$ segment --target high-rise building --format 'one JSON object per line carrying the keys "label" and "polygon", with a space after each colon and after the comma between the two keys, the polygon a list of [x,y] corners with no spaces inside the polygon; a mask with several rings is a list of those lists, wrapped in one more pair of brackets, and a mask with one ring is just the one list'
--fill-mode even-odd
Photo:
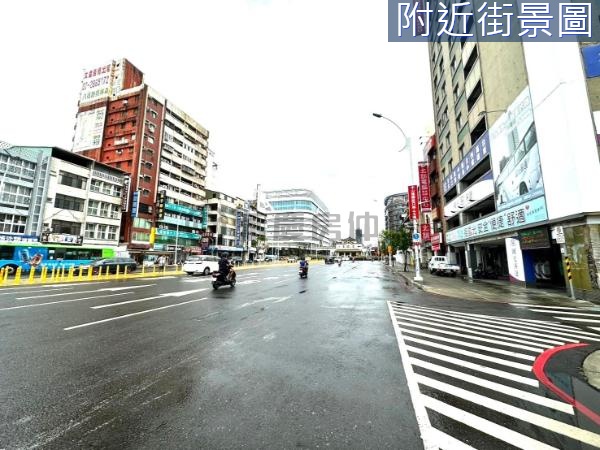
{"label": "high-rise building", "polygon": [[[120,240],[126,242],[131,254],[152,251],[171,255],[177,251],[198,252],[200,248],[201,231],[204,225],[202,221],[202,209],[205,203],[205,182],[209,132],[195,120],[144,82],[144,74],[126,59],[120,59],[84,72],[72,150],[124,171],[129,175],[129,198],[127,204],[127,214],[123,215]],[[163,205],[159,215],[155,209],[159,192],[163,192]]]}
{"label": "high-rise building", "polygon": [[269,248],[274,252],[281,251],[293,254],[323,250],[331,245],[329,230],[329,212],[326,206],[315,193],[307,189],[286,189],[263,192],[270,208],[267,214],[267,226],[266,235]]}
{"label": "high-rise building", "polygon": [[402,228],[405,227],[408,222],[408,193],[398,193],[387,196],[384,200],[385,230],[398,231]]}
{"label": "high-rise building", "polygon": [[361,228],[355,230],[355,237],[357,244],[363,245],[363,233]]}
{"label": "high-rise building", "polygon": [[[570,257],[576,296],[583,298],[599,298],[600,238],[600,197],[592,186],[600,179],[600,166],[597,136],[599,127],[592,112],[600,109],[600,72],[595,57],[599,46],[583,46],[575,42],[481,42],[476,38],[442,38],[429,44],[434,110],[449,253],[471,277],[476,268],[486,268],[512,281],[529,285],[566,287],[564,257]],[[467,21],[467,32],[478,34],[478,12],[468,8],[462,12],[473,15],[474,20]]]}

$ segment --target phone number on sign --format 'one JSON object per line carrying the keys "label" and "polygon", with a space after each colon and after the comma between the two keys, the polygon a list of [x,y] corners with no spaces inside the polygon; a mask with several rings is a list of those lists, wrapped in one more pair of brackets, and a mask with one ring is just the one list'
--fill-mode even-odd
{"label": "phone number on sign", "polygon": [[88,89],[94,88],[103,85],[108,84],[109,80],[109,76],[106,76],[92,80],[83,82],[82,87],[83,90]]}

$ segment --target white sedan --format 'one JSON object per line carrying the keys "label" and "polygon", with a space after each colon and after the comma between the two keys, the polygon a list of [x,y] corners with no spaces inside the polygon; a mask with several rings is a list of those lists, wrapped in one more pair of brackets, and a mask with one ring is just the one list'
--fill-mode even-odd
{"label": "white sedan", "polygon": [[209,275],[213,272],[219,270],[219,258],[215,256],[205,255],[198,256],[191,256],[187,258],[183,265],[182,271],[190,275],[201,274],[205,275]]}

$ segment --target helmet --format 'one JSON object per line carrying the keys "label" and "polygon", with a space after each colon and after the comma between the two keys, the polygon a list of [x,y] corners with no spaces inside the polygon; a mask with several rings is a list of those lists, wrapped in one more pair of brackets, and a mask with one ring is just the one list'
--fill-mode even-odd
{"label": "helmet", "polygon": [[228,258],[229,255],[228,252],[223,252],[221,255],[222,258]]}

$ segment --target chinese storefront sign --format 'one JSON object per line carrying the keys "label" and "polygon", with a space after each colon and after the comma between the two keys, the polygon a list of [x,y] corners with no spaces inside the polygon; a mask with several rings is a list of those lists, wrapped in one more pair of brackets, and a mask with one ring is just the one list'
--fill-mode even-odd
{"label": "chinese storefront sign", "polygon": [[429,175],[429,167],[427,162],[419,162],[418,165],[419,182],[420,192],[421,208],[422,212],[431,212],[430,184]]}
{"label": "chinese storefront sign", "polygon": [[416,185],[408,186],[409,216],[410,220],[419,220],[419,206],[418,189]]}

